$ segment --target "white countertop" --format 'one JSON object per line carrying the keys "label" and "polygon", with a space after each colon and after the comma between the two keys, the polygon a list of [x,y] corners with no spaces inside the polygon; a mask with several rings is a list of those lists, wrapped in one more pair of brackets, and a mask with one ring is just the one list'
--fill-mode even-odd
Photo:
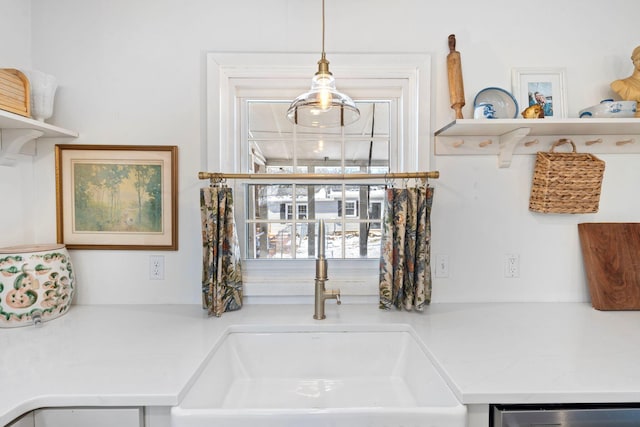
{"label": "white countertop", "polygon": [[68,314],[37,327],[0,329],[0,426],[31,409],[54,406],[172,406],[178,404],[186,386],[224,331],[231,325],[299,325],[304,326],[409,324],[424,342],[460,400],[466,404],[514,403],[640,402],[640,312],[601,312],[584,303],[539,303],[433,304],[423,314],[380,310],[374,305],[334,304],[327,302],[327,320],[312,320],[312,305],[247,305],[237,312],[226,313],[220,318],[208,318],[198,305],[168,305],[72,306]]}

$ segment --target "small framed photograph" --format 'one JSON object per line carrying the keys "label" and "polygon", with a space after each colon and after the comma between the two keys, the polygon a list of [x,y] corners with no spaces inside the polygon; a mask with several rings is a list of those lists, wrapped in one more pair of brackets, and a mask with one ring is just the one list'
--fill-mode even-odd
{"label": "small framed photograph", "polygon": [[512,70],[512,88],[513,94],[518,102],[521,112],[528,107],[538,103],[543,109],[545,118],[567,118],[567,113],[565,77],[565,70],[561,68],[516,68]]}
{"label": "small framed photograph", "polygon": [[71,249],[177,250],[177,146],[151,146],[83,145],[63,144],[55,146],[56,178],[57,240]]}

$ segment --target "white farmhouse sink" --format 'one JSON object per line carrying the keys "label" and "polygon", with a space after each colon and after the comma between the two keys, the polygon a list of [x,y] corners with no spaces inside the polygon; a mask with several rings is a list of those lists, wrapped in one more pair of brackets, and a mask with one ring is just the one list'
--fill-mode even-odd
{"label": "white farmhouse sink", "polygon": [[326,426],[337,427],[390,427],[399,426],[462,427],[466,425],[466,407],[458,401],[412,334],[409,329],[393,331],[348,331],[232,332],[227,334],[186,393],[180,405],[172,409],[171,419],[173,427],[192,427],[209,426],[242,427],[248,426],[277,427],[295,426],[314,427]]}

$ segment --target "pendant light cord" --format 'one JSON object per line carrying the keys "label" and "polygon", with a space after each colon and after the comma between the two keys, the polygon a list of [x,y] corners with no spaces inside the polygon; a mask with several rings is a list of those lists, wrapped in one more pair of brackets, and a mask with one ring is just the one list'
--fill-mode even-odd
{"label": "pendant light cord", "polygon": [[325,2],[326,1],[322,0],[322,48],[322,57],[324,60],[325,56]]}
{"label": "pendant light cord", "polygon": [[317,71],[312,79],[311,90],[295,98],[287,111],[287,117],[293,124],[309,127],[335,127],[348,125],[358,120],[360,112],[353,100],[336,89],[335,80],[329,69],[329,62],[326,58],[325,45],[325,0],[321,0],[322,11],[321,22],[322,48],[321,57],[317,64]]}

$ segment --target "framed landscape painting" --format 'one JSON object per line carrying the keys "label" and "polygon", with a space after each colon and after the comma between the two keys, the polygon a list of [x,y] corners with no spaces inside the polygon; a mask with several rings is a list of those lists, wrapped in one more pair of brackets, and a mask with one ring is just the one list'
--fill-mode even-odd
{"label": "framed landscape painting", "polygon": [[152,146],[82,145],[65,144],[55,146],[56,173],[57,241],[73,249],[177,250],[177,146]]}

